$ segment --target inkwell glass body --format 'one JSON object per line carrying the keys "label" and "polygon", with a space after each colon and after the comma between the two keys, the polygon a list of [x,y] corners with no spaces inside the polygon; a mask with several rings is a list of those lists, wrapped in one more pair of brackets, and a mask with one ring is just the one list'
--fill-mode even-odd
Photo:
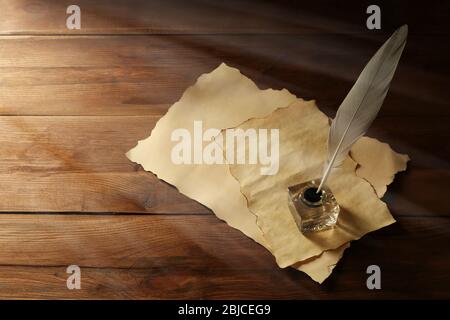
{"label": "inkwell glass body", "polygon": [[320,182],[320,178],[303,183],[288,187],[289,195],[289,207],[299,229],[304,234],[326,230],[334,227],[336,224],[340,210],[340,208],[331,190],[326,186],[322,186],[321,190],[317,192]]}

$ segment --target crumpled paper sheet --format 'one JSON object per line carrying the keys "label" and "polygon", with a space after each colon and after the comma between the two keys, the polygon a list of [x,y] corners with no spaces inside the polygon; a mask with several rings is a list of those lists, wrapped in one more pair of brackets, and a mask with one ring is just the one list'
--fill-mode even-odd
{"label": "crumpled paper sheet", "polygon": [[[331,230],[305,235],[300,232],[288,207],[287,194],[288,186],[320,178],[327,155],[327,141],[329,129],[328,117],[319,110],[314,101],[298,101],[286,108],[276,110],[269,117],[249,120],[237,127],[245,130],[252,128],[278,128],[280,137],[279,147],[280,161],[278,174],[270,176],[260,175],[260,164],[229,165],[232,174],[240,183],[242,192],[247,199],[249,210],[258,216],[257,221],[280,267],[286,267],[320,254],[325,250],[334,249],[350,241],[360,238],[365,234],[395,222],[385,203],[380,200],[369,183],[364,179],[357,176],[355,171],[357,163],[348,156],[341,168],[334,169],[327,182],[341,208],[337,226]],[[236,148],[245,148],[245,145],[237,145]]]}
{"label": "crumpled paper sheet", "polygon": [[[207,206],[221,219],[225,221],[268,249],[271,250],[256,222],[256,217],[247,207],[247,200],[240,191],[239,183],[231,175],[227,165],[174,165],[170,159],[170,153],[174,143],[170,139],[170,132],[176,128],[186,128],[192,132],[193,120],[204,120],[204,130],[208,127],[223,129],[235,126],[250,118],[266,116],[276,109],[286,107],[298,99],[285,90],[259,90],[253,82],[241,74],[238,70],[222,64],[210,73],[202,75],[197,81],[195,85],[187,89],[180,100],[171,107],[166,115],[159,120],[150,137],[139,142],[137,146],[127,153],[129,159],[142,165],[145,170],[152,172],[162,179],[178,188],[179,191]],[[318,282],[322,282],[329,275],[349,244],[348,243],[335,250],[328,250],[305,261],[296,263],[292,267],[305,272]],[[364,159],[359,162],[360,169],[365,167],[363,161],[367,161],[367,167],[372,168],[373,159]],[[385,175],[390,176],[396,173],[395,169],[391,172],[386,172]],[[384,150],[387,154],[392,151]]]}

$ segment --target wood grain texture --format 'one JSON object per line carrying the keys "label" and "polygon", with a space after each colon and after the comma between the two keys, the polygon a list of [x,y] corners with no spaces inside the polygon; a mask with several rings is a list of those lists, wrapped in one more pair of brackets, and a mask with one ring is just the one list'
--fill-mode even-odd
{"label": "wood grain texture", "polygon": [[[181,0],[114,0],[113,2],[105,0],[79,0],[75,3],[80,6],[82,14],[82,30],[66,30],[66,10],[69,5],[66,1],[26,0],[14,1],[0,0],[1,15],[0,28],[2,34],[117,34],[163,34],[196,33],[316,33],[340,33],[365,34],[369,33],[365,25],[367,7],[373,3],[367,0],[355,0],[338,3],[328,0],[317,0],[313,2],[283,0],[274,2],[268,1],[247,0],[243,1],[235,0],[226,1],[198,0],[185,1]],[[403,1],[376,1],[383,11],[390,14],[383,14],[383,32],[398,27],[398,24],[408,22],[411,26],[411,32],[419,34],[449,34],[446,27],[449,16],[449,4],[444,1],[431,2],[424,6],[418,1]]]}
{"label": "wood grain texture", "polygon": [[[151,174],[141,169],[137,172],[81,173],[62,172],[56,173],[30,173],[0,174],[1,183],[0,188],[3,198],[0,204],[0,212],[56,212],[63,213],[82,212],[93,213],[97,212],[132,213],[152,214],[157,213],[174,214],[197,213],[211,213],[208,209],[177,192],[175,188],[159,180]],[[394,183],[383,198],[394,216],[450,216],[449,203],[445,196],[437,198],[434,193],[442,194],[448,194],[449,188],[448,180],[449,174],[447,170],[424,170],[409,168],[407,173],[399,175]],[[430,188],[433,192],[423,192],[423,186]]]}
{"label": "wood grain texture", "polygon": [[[307,99],[316,99],[320,107],[330,115],[334,113],[364,66],[386,37],[382,36],[371,36],[360,38],[348,35],[194,35],[174,36],[147,36],[17,37],[0,37],[0,115],[161,115],[178,99],[186,88],[194,83],[198,76],[211,71],[223,62],[238,68],[257,83],[260,88],[286,88],[298,96]],[[446,88],[450,87],[449,68],[446,62],[450,51],[450,42],[437,36],[410,36],[402,59],[380,116],[398,116],[406,113],[411,116],[450,116],[448,105],[450,93]]]}
{"label": "wood grain texture", "polygon": [[[6,197],[0,204],[0,211],[61,212],[107,212],[160,213],[180,213],[209,212],[206,208],[178,193],[174,187],[169,186],[127,159],[125,153],[150,134],[160,116],[2,116],[0,120],[0,193]],[[450,138],[447,120],[433,120],[390,117],[377,119],[370,133],[384,141],[389,141],[397,151],[410,154],[413,160],[407,172],[399,174],[385,197],[393,212],[398,215],[426,215],[432,212],[439,215],[450,215],[450,204],[445,197],[435,197],[429,193],[423,193],[422,185],[430,185],[444,193],[450,193],[448,164],[445,160],[450,154],[447,142]],[[431,135],[434,140],[434,144],[429,143]],[[436,152],[439,144],[442,150]]]}
{"label": "wood grain texture", "polygon": [[[65,26],[67,2],[44,0],[0,1],[0,298],[17,299],[81,298],[86,299],[204,299],[208,298],[323,299],[347,299],[450,298],[449,254],[450,204],[448,200],[450,172],[449,121],[450,81],[449,2],[377,1],[382,10],[382,31],[368,31],[365,26],[366,8],[372,1],[348,1],[339,3],[329,0],[305,1],[210,1],[78,0],[82,13],[82,30],[68,30]],[[408,23],[410,32],[406,48],[385,103],[369,134],[391,144],[396,151],[409,154],[412,160],[407,171],[398,175],[384,197],[398,223],[354,241],[329,279],[320,286],[298,271],[278,268],[272,256],[266,250],[213,216],[208,209],[178,193],[175,189],[126,159],[124,153],[149,134],[157,121],[197,77],[224,62],[239,69],[263,88],[286,88],[301,98],[316,99],[322,111],[332,116],[367,61],[391,32],[403,23]],[[67,290],[66,266],[77,263],[82,269],[82,290]],[[382,290],[368,290],[366,268],[374,263],[382,269]]]}
{"label": "wood grain texture", "polygon": [[177,192],[175,188],[159,180],[148,172],[141,171],[133,173],[66,173],[10,174],[0,175],[2,181],[0,187],[3,197],[0,206],[0,212],[64,212],[71,213],[75,212],[102,213],[108,212],[115,213],[162,213],[175,214],[196,213],[201,214],[210,212],[207,208]]}
{"label": "wood grain texture", "polygon": [[[144,139],[149,136],[160,116],[38,116],[2,116],[0,120],[0,173],[22,173],[45,172],[49,174],[61,172],[128,172],[137,170],[135,165],[126,158],[125,153],[137,144],[137,141]],[[414,155],[413,164],[419,169],[448,169],[449,165],[446,160],[450,155],[450,149],[446,142],[450,137],[447,118],[426,118],[420,119],[408,117],[386,117],[377,119],[367,135],[389,142],[396,151]]]}
{"label": "wood grain texture", "polygon": [[[324,298],[449,298],[448,286],[450,279],[447,271],[450,265],[446,255],[450,234],[450,220],[446,218],[403,218],[395,225],[367,236],[353,243],[331,277],[322,286],[313,282],[304,274],[289,268],[280,270],[268,252],[248,238],[211,216],[149,216],[129,217],[119,216],[1,215],[0,220],[0,240],[2,247],[0,254],[0,298],[127,298],[147,299],[214,298],[294,298],[299,299]],[[365,283],[367,265],[376,264],[382,267],[382,290],[368,291]],[[67,278],[66,267],[74,263],[81,267],[81,290],[67,290],[65,282]]]}

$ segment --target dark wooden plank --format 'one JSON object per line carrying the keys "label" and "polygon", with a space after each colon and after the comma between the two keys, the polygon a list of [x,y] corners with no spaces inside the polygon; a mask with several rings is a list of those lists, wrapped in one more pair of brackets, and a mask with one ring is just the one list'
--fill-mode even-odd
{"label": "dark wooden plank", "polygon": [[153,175],[144,171],[126,158],[125,152],[136,145],[137,141],[148,136],[156,121],[157,117],[45,117],[0,117],[0,175],[1,179],[0,188],[3,197],[0,203],[0,211],[23,211],[114,212],[167,213],[209,213],[206,208],[182,195],[174,188],[159,180]]}
{"label": "dark wooden plank", "polygon": [[[347,35],[306,35],[302,36],[274,35],[188,35],[180,36],[90,37],[0,37],[0,115],[126,115],[161,114],[180,97],[185,89],[194,83],[198,76],[213,69],[223,62],[236,67],[252,79],[262,88],[286,88],[298,96],[308,99],[317,99],[319,106],[332,115],[353,84],[363,67],[386,37],[357,38]],[[446,88],[450,85],[448,58],[450,54],[450,42],[438,36],[418,36],[409,38],[407,47],[380,116],[450,116],[448,105],[450,93]]]}
{"label": "dark wooden plank", "polygon": [[[140,170],[136,172],[111,173],[73,173],[69,172],[61,173],[32,173],[0,174],[0,191],[3,196],[0,206],[0,211],[7,212],[75,212],[160,213],[178,214],[189,213],[207,213],[211,212],[195,201],[182,195],[173,187],[159,180],[153,174]],[[383,199],[395,216],[450,216],[450,209],[448,199],[444,196],[439,197],[435,195],[448,194],[449,190],[448,180],[449,176],[448,171],[430,170],[411,170],[396,177],[396,181],[391,185]]]}
{"label": "dark wooden plank", "polygon": [[[4,197],[0,204],[0,211],[20,211],[43,212],[47,211],[68,212],[82,211],[87,212],[185,213],[210,212],[203,207],[178,193],[176,189],[160,181],[126,158],[125,153],[136,145],[137,141],[146,138],[150,133],[159,117],[155,116],[1,116],[0,121],[0,192]],[[435,197],[434,194],[450,192],[448,181],[450,149],[447,142],[450,138],[446,119],[377,118],[370,133],[392,144],[395,150],[408,153],[412,159],[408,171],[397,176],[385,199],[397,215],[428,215],[432,212],[438,215],[450,215],[450,204],[445,197]],[[434,192],[423,192],[424,185]]]}
{"label": "dark wooden plank", "polygon": [[[449,249],[449,242],[450,220],[445,218],[430,217],[416,218],[403,218],[397,217],[398,223],[366,236],[360,241],[353,242],[352,246],[334,272],[343,275],[330,278],[325,284],[322,289],[328,293],[331,299],[335,296],[357,299],[434,299],[443,298],[448,299],[450,295],[450,275],[448,271],[449,261],[448,257]],[[365,271],[368,265],[377,265],[381,268],[382,290],[367,290],[365,283],[368,276]],[[346,289],[347,286],[356,289]]]}
{"label": "dark wooden plank", "polygon": [[[315,283],[304,274],[289,268],[279,269],[267,251],[240,233],[211,216],[100,216],[2,215],[0,219],[0,239],[3,247],[0,253],[0,298],[132,298],[142,299],[157,298],[170,299],[189,298],[280,298],[303,299],[320,298],[324,299],[399,298],[450,298],[449,261],[447,257],[450,229],[450,220],[446,218],[402,218],[394,225],[368,235],[352,244],[330,278],[322,285]],[[382,290],[368,290],[366,286],[366,267],[373,264],[381,267]],[[65,282],[67,278],[66,267],[74,263],[81,267],[81,290],[68,291]]]}
{"label": "dark wooden plank", "polygon": [[[235,0],[224,1],[200,0],[189,1],[175,0],[156,0],[151,1],[139,0],[116,0],[112,1],[102,0],[80,0],[76,2],[82,9],[82,21],[81,30],[66,30],[66,9],[70,3],[63,1],[37,0],[7,1],[0,1],[2,16],[0,23],[0,33],[5,34],[96,34],[100,33],[117,34],[229,33],[349,33],[367,34],[373,31],[366,29],[366,8],[374,2],[356,0],[337,3],[330,0],[318,0],[311,2],[301,1],[279,1],[275,2],[250,0],[243,1]],[[421,1],[376,1],[382,10],[382,32],[388,32],[402,24],[408,23],[415,34],[428,34],[433,33],[448,34],[449,3],[442,1],[429,2],[425,7]]]}
{"label": "dark wooden plank", "polygon": [[148,137],[160,116],[15,116],[0,116],[0,174],[27,174],[50,175],[60,173],[77,173],[134,172],[138,166],[126,158],[125,153],[136,145],[138,141]]}
{"label": "dark wooden plank", "polygon": [[412,160],[410,164],[415,166],[419,169],[441,169],[450,170],[450,145],[446,142],[449,138],[450,132],[448,125],[450,117],[411,117],[406,115],[403,117],[379,117],[373,123],[367,134],[368,136],[377,138],[382,141],[389,143],[392,148],[398,152],[409,154]]}
{"label": "dark wooden plank", "polygon": [[30,174],[31,173],[5,174],[0,175],[0,191],[3,195],[0,204],[0,211],[5,212],[62,212],[71,213],[75,212],[98,213],[151,213],[178,214],[193,213],[198,214],[211,213],[207,208],[181,194],[173,187],[159,180],[150,173],[139,170],[138,172],[80,173],[56,173],[50,174],[45,172]]}
{"label": "dark wooden plank", "polygon": [[158,68],[147,67],[131,68],[125,67],[87,68],[70,67],[66,68],[9,68],[3,69],[0,78],[4,85],[0,93],[0,115],[7,115],[149,115],[161,115],[165,113],[173,102],[179,98],[187,86],[191,85],[202,72],[197,68],[196,74],[194,68],[190,77],[183,76],[182,72],[176,73]]}
{"label": "dark wooden plank", "polygon": [[388,186],[388,190],[382,199],[388,206],[394,216],[422,216],[426,217],[435,216],[450,216],[450,206],[447,197],[438,195],[450,194],[450,170],[427,170],[417,168],[414,163],[410,163],[410,166],[406,172],[399,173],[392,184]]}
{"label": "dark wooden plank", "polygon": [[[79,172],[83,173],[96,172],[132,172],[136,170],[136,166],[126,158],[125,153],[136,145],[138,141],[148,137],[160,117],[155,116],[0,116],[0,174],[13,173],[44,173],[49,174],[69,172]],[[411,163],[415,169],[449,170],[450,146],[446,143],[450,138],[447,118],[436,119],[432,118],[390,117],[381,117],[376,119],[368,135],[389,143],[398,152],[409,154],[412,159]]]}

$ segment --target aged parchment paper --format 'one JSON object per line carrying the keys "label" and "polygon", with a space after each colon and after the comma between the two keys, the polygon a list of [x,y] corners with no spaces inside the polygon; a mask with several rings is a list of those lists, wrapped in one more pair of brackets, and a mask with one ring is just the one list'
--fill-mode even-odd
{"label": "aged parchment paper", "polygon": [[356,170],[356,174],[370,182],[377,194],[381,199],[387,190],[387,185],[393,182],[395,174],[400,171],[406,170],[407,162],[410,160],[408,155],[400,154],[392,150],[387,143],[382,143],[375,139],[362,136],[352,148],[350,153],[352,158],[359,164],[364,163],[364,166],[359,165]]}
{"label": "aged parchment paper", "polygon": [[[223,64],[210,73],[202,75],[193,86],[187,89],[180,100],[171,107],[166,115],[160,119],[148,138],[139,142],[137,146],[127,153],[129,159],[142,165],[145,170],[153,172],[161,179],[177,187],[180,192],[196,200],[210,208],[218,217],[270,250],[269,246],[256,222],[256,217],[247,207],[247,200],[240,191],[239,183],[230,173],[227,165],[175,165],[170,158],[171,150],[174,144],[171,140],[171,134],[174,129],[185,128],[192,132],[193,120],[202,120],[204,129],[211,128],[223,129],[236,126],[253,117],[265,117],[278,108],[285,108],[298,99],[286,90],[259,90],[253,82],[238,71]],[[347,243],[336,249],[325,251],[305,261],[295,263],[294,267],[307,273],[316,281],[321,282],[329,275],[349,244]],[[364,163],[360,162],[359,166],[364,167]],[[363,159],[368,161],[372,159]]]}
{"label": "aged parchment paper", "polygon": [[[279,141],[280,164],[278,174],[267,176],[259,174],[260,165],[242,164],[244,165],[230,164],[231,173],[240,182],[241,190],[247,199],[249,209],[258,217],[257,221],[280,267],[286,267],[319,254],[325,250],[334,249],[352,240],[358,239],[365,234],[395,222],[384,202],[380,200],[369,183],[364,179],[357,176],[355,172],[357,163],[348,157],[341,168],[334,169],[327,183],[342,208],[337,225],[334,229],[305,236],[300,232],[288,207],[287,194],[287,187],[321,177],[327,151],[327,140],[329,129],[328,117],[319,110],[313,101],[298,101],[285,108],[277,110],[266,118],[250,119],[238,127],[244,130],[264,128],[279,128],[280,143]],[[236,145],[236,148],[246,148],[246,145]]]}
{"label": "aged parchment paper", "polygon": [[178,128],[186,128],[193,136],[193,121],[203,120],[203,129],[213,128],[222,129],[236,126],[249,118],[266,116],[276,109],[286,107],[297,98],[286,90],[259,90],[251,80],[245,77],[236,69],[222,64],[210,73],[201,75],[195,84],[186,90],[180,100],[171,107],[165,116],[161,118],[153,129],[150,137],[137,143],[139,144],[127,153],[127,157],[131,160],[142,165],[145,170],[153,172],[161,179],[175,186],[182,193],[210,208],[219,218],[224,220],[231,226],[240,230],[259,243],[265,245],[265,241],[256,224],[256,217],[246,208],[246,201],[240,192],[239,183],[230,175],[227,165],[192,165],[174,164],[171,159],[171,149],[175,144],[171,139],[172,131]]}

